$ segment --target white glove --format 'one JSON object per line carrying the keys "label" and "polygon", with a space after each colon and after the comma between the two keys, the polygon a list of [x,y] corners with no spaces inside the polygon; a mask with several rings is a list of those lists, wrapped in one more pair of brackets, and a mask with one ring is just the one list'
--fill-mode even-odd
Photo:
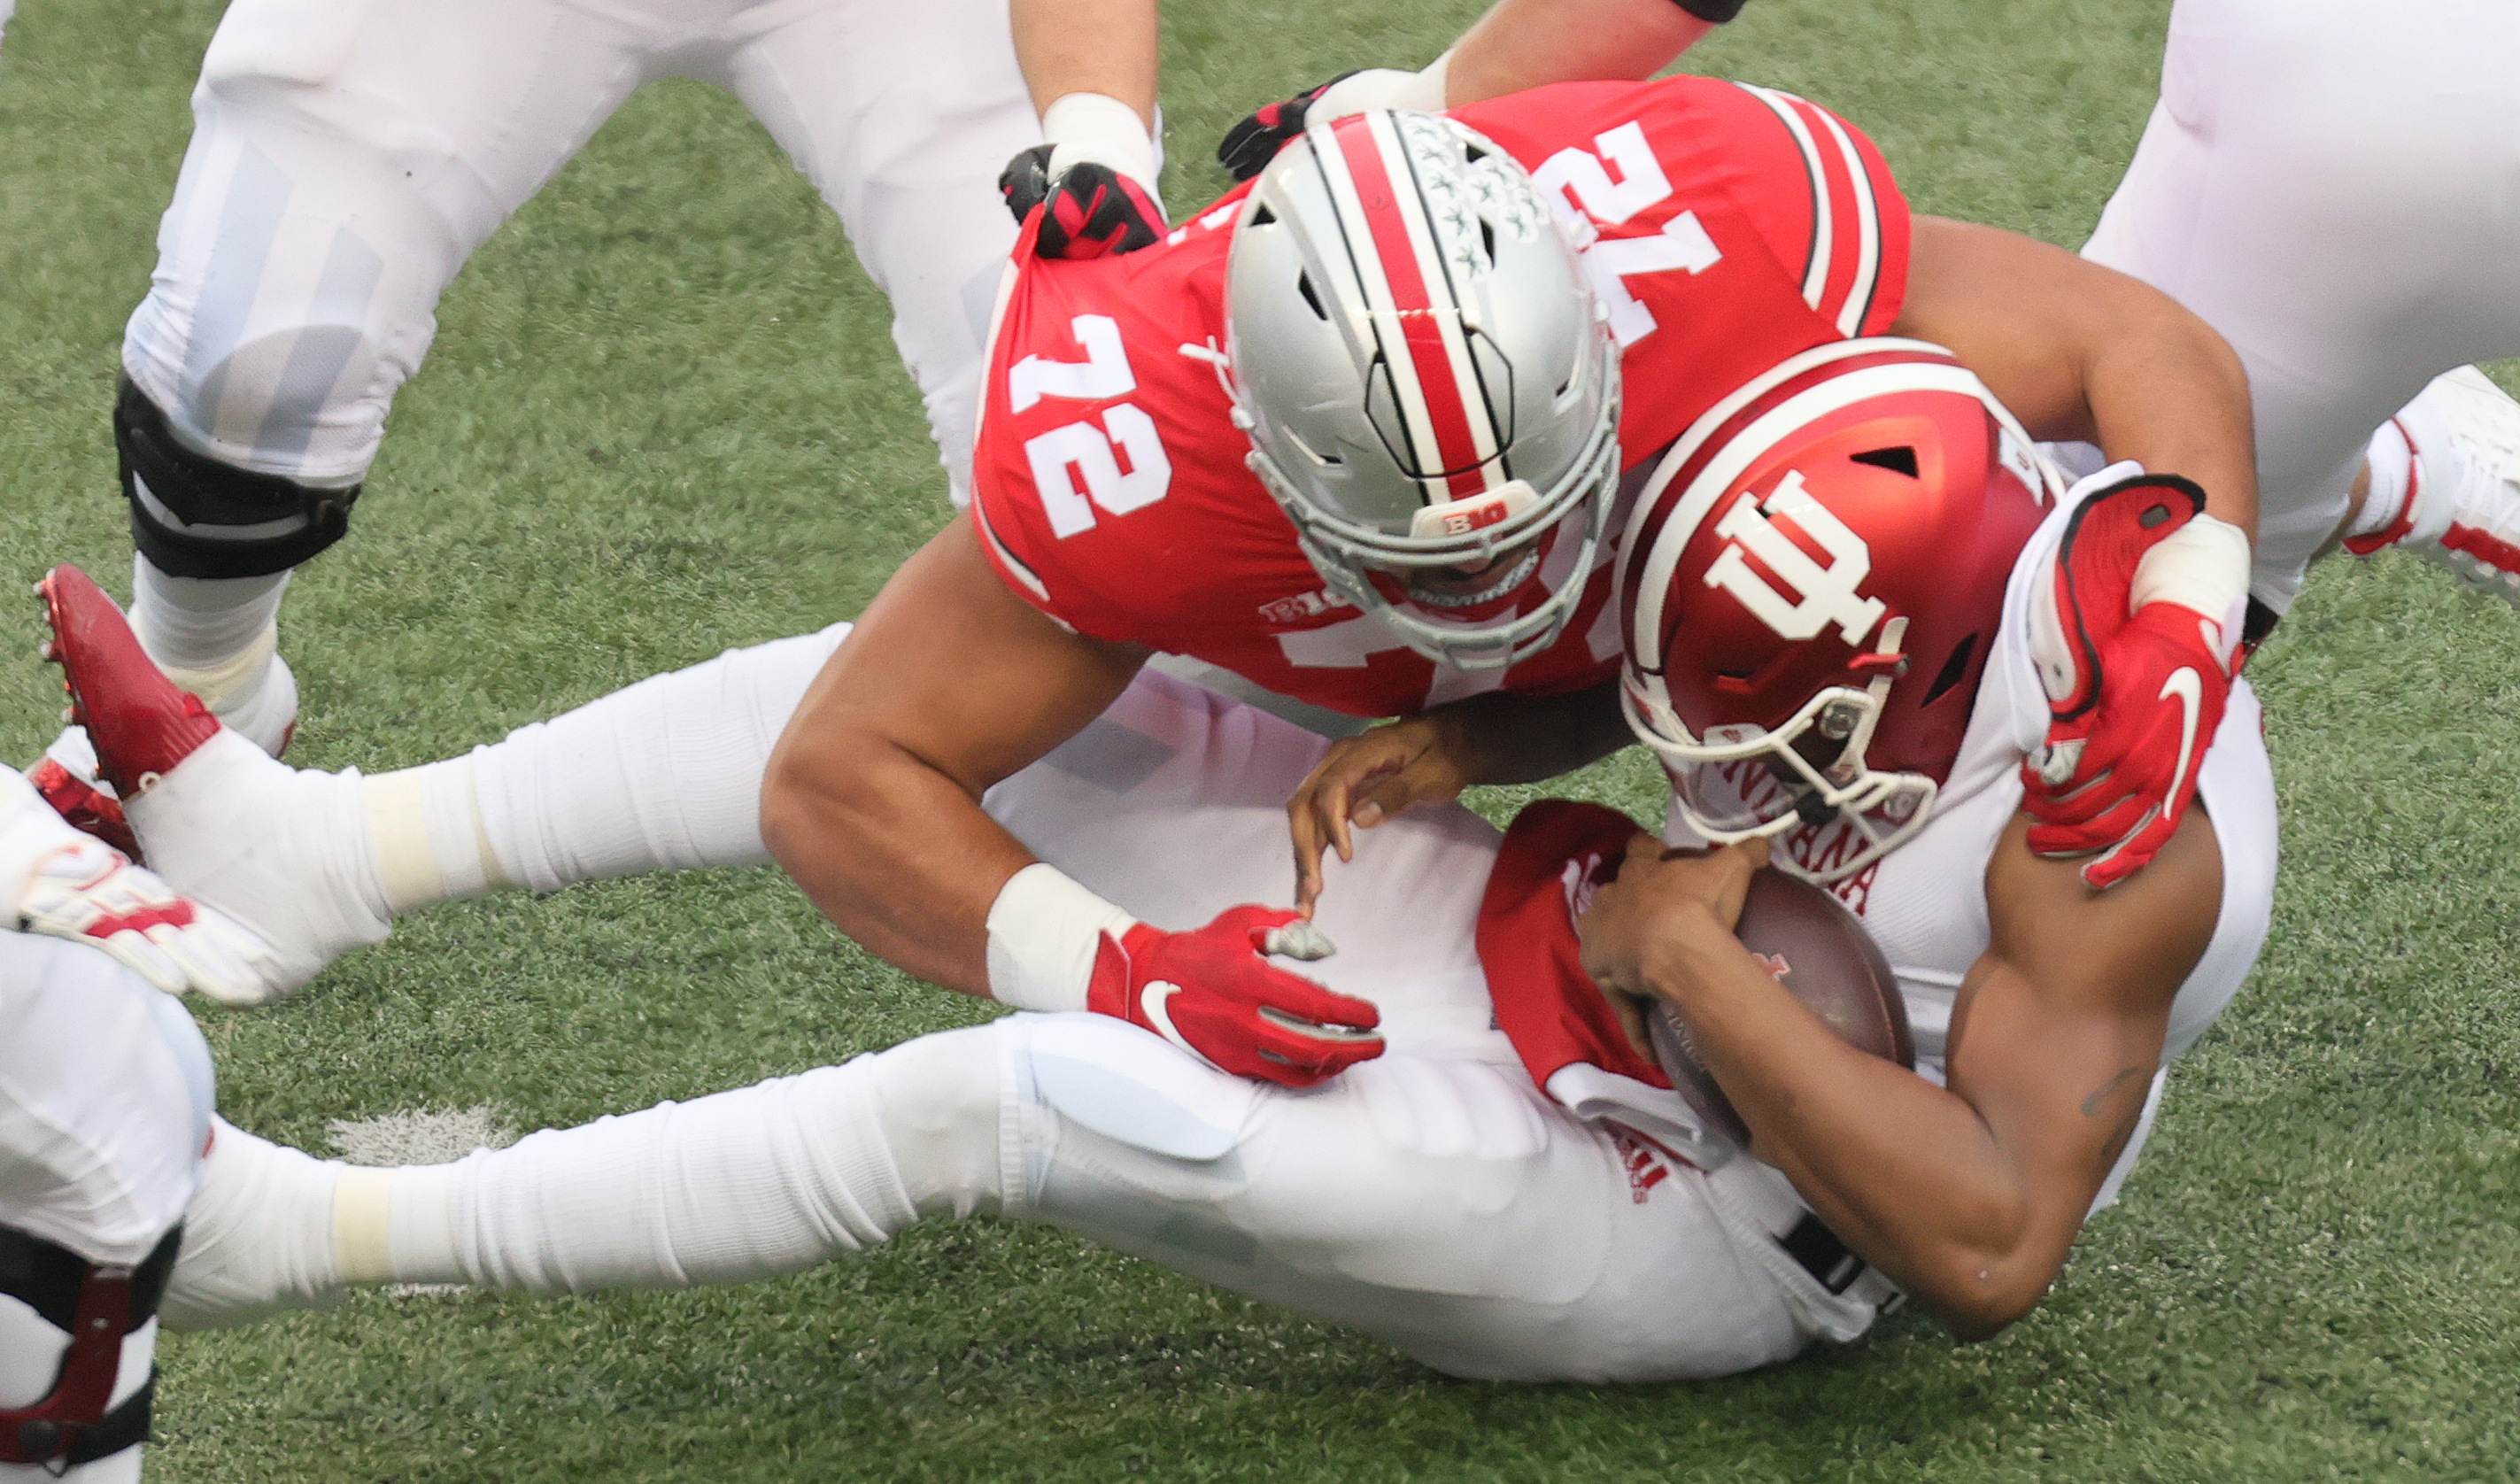
{"label": "white glove", "polygon": [[197,991],[226,1005],[256,1005],[281,993],[268,974],[277,958],[260,937],[225,916],[177,894],[163,880],[109,846],[68,827],[14,772],[0,772],[0,910],[8,927],[92,945],[101,949],[167,994]]}

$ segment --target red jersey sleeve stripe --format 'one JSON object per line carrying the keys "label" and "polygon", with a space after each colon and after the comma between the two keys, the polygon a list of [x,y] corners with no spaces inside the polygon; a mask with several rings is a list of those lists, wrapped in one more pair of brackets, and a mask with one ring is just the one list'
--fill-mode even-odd
{"label": "red jersey sleeve stripe", "polygon": [[1800,294],[1807,305],[1816,311],[1820,308],[1826,284],[1827,268],[1835,247],[1833,194],[1829,189],[1821,150],[1803,113],[1792,105],[1801,100],[1774,90],[1747,83],[1736,84],[1770,110],[1792,139],[1804,162],[1811,203],[1811,229]]}
{"label": "red jersey sleeve stripe", "polygon": [[1881,212],[1868,168],[1842,120],[1829,112],[1806,103],[1802,107],[1822,124],[1831,148],[1823,150],[1823,158],[1834,167],[1831,177],[1832,196],[1842,195],[1852,205],[1852,231],[1846,235],[1842,285],[1840,267],[1832,265],[1829,295],[1820,307],[1824,315],[1834,308],[1833,320],[1840,335],[1856,336],[1863,325],[1877,287],[1882,260]]}
{"label": "red jersey sleeve stripe", "polygon": [[1035,570],[1015,557],[993,529],[986,513],[987,498],[982,492],[977,491],[969,509],[974,524],[981,537],[984,550],[995,566],[1037,606],[1048,611],[1052,610],[1053,603],[1047,587]]}

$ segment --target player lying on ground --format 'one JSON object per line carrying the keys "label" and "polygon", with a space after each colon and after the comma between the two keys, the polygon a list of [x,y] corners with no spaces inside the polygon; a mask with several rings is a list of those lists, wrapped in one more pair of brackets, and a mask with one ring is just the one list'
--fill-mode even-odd
{"label": "player lying on ground", "polygon": [[262,997],[259,968],[269,954],[248,930],[185,899],[101,843],[68,828],[22,778],[0,769],[0,1482],[71,1478],[79,1484],[129,1484],[138,1479],[155,1380],[156,1311],[179,1245],[181,1214],[194,1193],[212,1113],[212,1074],[206,1045],[171,992],[198,990],[239,1004]]}
{"label": "player lying on ground", "polygon": [[[2048,720],[2042,672],[2073,673],[2078,592],[2123,592],[2138,554],[2193,516],[2192,490],[2134,477],[2057,503],[2032,455],[1958,365],[1929,347],[1878,342],[1822,349],[1749,388],[1656,473],[1628,584],[1641,634],[1705,633],[1689,663],[1633,674],[1646,730],[1684,771],[1688,810],[1719,812],[1742,758],[1817,770],[1844,817],[1807,787],[1753,787],[1732,800],[1813,828],[1785,857],[1838,877],[1894,966],[1917,1032],[1918,1074],[1860,1058],[1792,1002],[1729,931],[1760,845],[1672,857],[1607,811],[1535,810],[1505,837],[1459,808],[1412,812],[1370,836],[1322,901],[1325,981],[1378,1008],[1387,1053],[1303,1092],[1228,1076],[1160,1037],[1103,1016],[1016,1015],[812,1073],[528,1140],[447,1167],[350,1171],[222,1127],[167,1310],[171,1323],[225,1323],[368,1281],[435,1281],[550,1291],[743,1280],[864,1249],[920,1217],[985,1212],[1059,1225],[1298,1312],[1350,1322],[1456,1374],[1606,1380],[1722,1373],[1862,1331],[1896,1283],[1964,1335],[1990,1334],[2036,1304],[2090,1208],[2115,1193],[2175,1057],[2236,991],[2263,938],[2272,879],[2274,811],[2253,699],[2242,686],[2199,768],[2204,803],[2148,870],[2103,894],[2023,844],[2018,767]],[[549,888],[596,875],[763,860],[753,787],[775,731],[828,655],[861,642],[842,627],[743,652],[637,686],[465,757],[373,780],[290,770],[208,720],[152,670],[90,586],[52,582],[76,708],[137,791],[131,818],[162,869],[276,938],[301,967],[383,930],[390,909],[505,880]],[[1193,922],[1288,890],[1279,801],[1322,753],[1320,739],[1173,679],[1146,675],[1066,745],[989,791],[987,809],[1083,885],[1160,922]],[[1677,1006],[1763,1158],[1731,1158],[1621,1024],[1593,978]],[[1868,563],[1807,635],[1772,587],[1779,542],[1810,557],[1861,547]],[[1703,779],[1688,761],[1693,737],[1727,749]],[[1144,931],[1116,919],[1112,940],[1133,955]]]}

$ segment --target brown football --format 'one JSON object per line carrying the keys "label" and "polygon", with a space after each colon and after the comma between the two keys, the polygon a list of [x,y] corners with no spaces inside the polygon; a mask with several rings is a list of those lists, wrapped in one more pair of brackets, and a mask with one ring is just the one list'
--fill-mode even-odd
{"label": "brown football", "polygon": [[[1845,1041],[1868,1054],[1912,1068],[1915,1056],[1904,1002],[1890,967],[1860,920],[1825,889],[1769,867],[1753,876],[1735,932],[1747,949],[1766,958],[1778,982]],[[1686,1100],[1719,1131],[1746,1147],[1749,1132],[1696,1052],[1684,1021],[1666,1001],[1647,1006],[1647,1019],[1659,1063]]]}

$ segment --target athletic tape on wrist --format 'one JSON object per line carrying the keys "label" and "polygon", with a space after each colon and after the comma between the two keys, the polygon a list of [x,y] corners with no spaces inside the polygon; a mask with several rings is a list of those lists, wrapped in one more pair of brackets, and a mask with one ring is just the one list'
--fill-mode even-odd
{"label": "athletic tape on wrist", "polygon": [[1450,50],[1426,67],[1416,72],[1387,68],[1371,68],[1355,73],[1327,88],[1306,112],[1307,121],[1335,119],[1371,109],[1383,109],[1437,112],[1446,109]]}
{"label": "athletic tape on wrist", "polygon": [[1047,864],[1037,862],[1018,871],[1000,891],[987,916],[987,966],[991,997],[1018,1010],[1053,1012],[1085,1010],[1101,937],[1107,933],[1117,940],[1138,921]]}
{"label": "athletic tape on wrist", "polygon": [[2175,603],[2220,624],[2225,621],[2234,603],[2245,599],[2251,572],[2251,556],[2248,538],[2237,526],[2201,513],[2138,559],[2129,594],[2129,613],[2156,602]]}
{"label": "athletic tape on wrist", "polygon": [[1047,172],[1054,181],[1067,168],[1081,161],[1099,162],[1133,178],[1151,196],[1160,201],[1158,154],[1151,135],[1134,108],[1115,98],[1091,91],[1065,94],[1044,110],[1041,118],[1044,139],[1055,147]]}

